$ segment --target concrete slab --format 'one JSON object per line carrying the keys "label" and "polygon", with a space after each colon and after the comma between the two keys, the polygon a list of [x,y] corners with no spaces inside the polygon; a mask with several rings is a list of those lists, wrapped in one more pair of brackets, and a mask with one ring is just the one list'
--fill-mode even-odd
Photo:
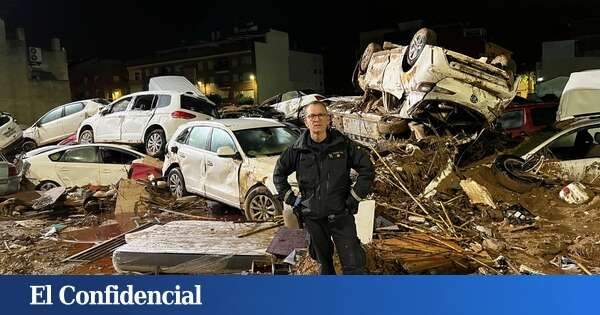
{"label": "concrete slab", "polygon": [[138,272],[210,274],[238,273],[251,268],[253,260],[262,261],[270,261],[271,257],[266,251],[275,233],[276,229],[270,229],[244,237],[237,237],[250,231],[273,225],[270,223],[239,223],[216,221],[174,221],[164,225],[151,227],[139,232],[127,234],[125,237],[127,244],[115,250],[113,254],[113,265],[118,272]]}

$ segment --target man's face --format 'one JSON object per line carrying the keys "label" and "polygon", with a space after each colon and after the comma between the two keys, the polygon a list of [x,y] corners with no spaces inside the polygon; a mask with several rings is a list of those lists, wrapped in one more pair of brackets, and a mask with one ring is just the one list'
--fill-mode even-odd
{"label": "man's face", "polygon": [[307,127],[311,132],[315,133],[325,132],[330,122],[330,119],[326,109],[320,105],[309,105],[306,109],[305,123]]}

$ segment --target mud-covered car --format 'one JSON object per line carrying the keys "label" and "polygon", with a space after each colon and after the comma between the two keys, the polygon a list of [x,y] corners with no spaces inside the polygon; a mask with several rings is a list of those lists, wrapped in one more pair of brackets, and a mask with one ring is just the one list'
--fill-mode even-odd
{"label": "mud-covered car", "polygon": [[22,129],[18,124],[16,120],[8,113],[0,112],[0,152],[7,151],[21,140],[23,133]]}
{"label": "mud-covered car", "polygon": [[392,134],[399,134],[408,130],[408,122],[413,121],[420,122],[435,129],[442,128],[452,131],[458,131],[493,123],[515,96],[518,82],[514,77],[514,63],[503,55],[493,58],[489,64],[484,58],[476,59],[435,45],[436,37],[434,32],[428,29],[421,29],[414,36],[408,46],[398,45],[386,42],[382,46],[375,43],[369,44],[355,68],[353,79],[365,93],[359,102],[333,102],[330,107],[333,117],[334,126],[358,140],[377,140]]}
{"label": "mud-covered car", "polygon": [[518,192],[525,192],[541,184],[543,178],[556,179],[563,181],[576,181],[586,183],[593,183],[598,181],[600,177],[600,116],[592,116],[579,119],[557,129],[540,132],[521,144],[511,155],[499,155],[494,162],[493,172],[497,180],[505,187]]}
{"label": "mud-covered car", "polygon": [[[298,134],[283,124],[274,120],[258,118],[242,118],[192,122],[179,127],[168,144],[163,167],[163,174],[167,179],[171,193],[178,198],[190,192],[215,200],[242,210],[249,221],[264,221],[272,218],[282,212],[284,206],[274,197],[277,193],[272,178],[274,168],[280,154],[296,141]],[[288,178],[291,183],[296,183],[295,173]]]}

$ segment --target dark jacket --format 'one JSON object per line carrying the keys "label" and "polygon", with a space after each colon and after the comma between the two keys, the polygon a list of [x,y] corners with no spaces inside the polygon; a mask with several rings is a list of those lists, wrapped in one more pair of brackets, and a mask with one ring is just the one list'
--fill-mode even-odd
{"label": "dark jacket", "polygon": [[[330,129],[325,143],[321,146],[321,151],[311,143],[309,130],[305,130],[295,143],[288,148],[279,158],[274,171],[273,182],[281,198],[291,192],[287,178],[291,173],[295,172],[303,202],[310,210],[307,216],[314,219],[322,218],[332,214],[336,215],[345,213],[345,201],[351,195],[352,188],[358,198],[364,198],[371,192],[374,178],[374,168],[367,153],[354,142],[335,129]],[[356,183],[353,188],[351,186],[350,169],[356,170],[359,175]]]}

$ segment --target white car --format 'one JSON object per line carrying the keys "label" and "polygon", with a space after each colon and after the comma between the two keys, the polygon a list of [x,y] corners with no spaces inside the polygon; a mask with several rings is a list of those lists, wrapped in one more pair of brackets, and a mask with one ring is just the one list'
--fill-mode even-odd
{"label": "white car", "polygon": [[0,112],[0,151],[6,149],[10,146],[17,143],[18,140],[22,138],[23,133],[21,127],[18,125],[16,120],[9,114],[4,112]]}
{"label": "white car", "polygon": [[23,138],[22,149],[25,153],[38,147],[50,144],[57,143],[71,135],[77,131],[80,125],[85,119],[94,115],[99,112],[104,105],[97,99],[90,99],[70,103],[56,107],[45,114],[30,127],[23,131]]}
{"label": "white car", "polygon": [[13,164],[6,161],[2,155],[0,155],[0,196],[14,193],[18,191],[20,187],[21,176],[18,173],[17,168]]}
{"label": "white car", "polygon": [[[258,118],[243,118],[239,119],[225,119],[190,123],[180,127],[168,144],[163,167],[163,175],[167,178],[171,193],[179,198],[189,192],[203,196],[243,210],[247,219],[251,221],[263,221],[274,216],[282,211],[282,204],[274,197],[277,193],[272,180],[273,171],[278,157],[287,147],[295,142],[298,136],[296,132],[282,124],[273,120]],[[297,183],[294,173],[289,178],[290,183]]]}
{"label": "white car", "polygon": [[299,111],[302,107],[314,101],[321,100],[325,97],[310,90],[297,90],[295,91],[289,91],[272,97],[263,102],[260,106],[269,106],[283,113],[286,120],[294,120],[298,119]]}
{"label": "white car", "polygon": [[105,142],[131,144],[144,144],[145,150],[150,156],[158,157],[163,154],[165,145],[179,126],[187,122],[213,119],[217,115],[214,103],[206,98],[174,91],[148,91],[135,93],[122,97],[110,104],[101,112],[83,121],[77,133],[78,143],[101,143]]}
{"label": "white car", "polygon": [[105,186],[115,184],[122,178],[126,178],[132,161],[147,156],[143,154],[124,146],[108,144],[82,144],[80,145],[66,146],[41,153],[23,160],[25,172],[24,176],[35,185],[36,189],[44,191],[60,186],[69,187],[92,184]]}

